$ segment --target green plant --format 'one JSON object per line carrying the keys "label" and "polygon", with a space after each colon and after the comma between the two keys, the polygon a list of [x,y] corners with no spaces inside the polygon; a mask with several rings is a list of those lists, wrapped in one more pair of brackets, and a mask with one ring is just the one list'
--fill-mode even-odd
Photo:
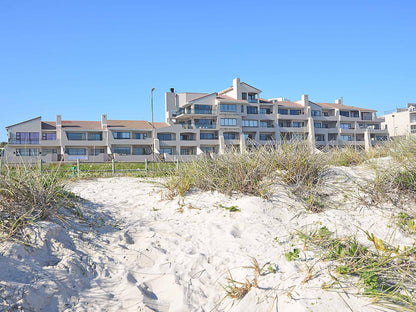
{"label": "green plant", "polygon": [[[307,233],[301,233],[300,237],[304,242],[306,247],[312,247],[316,250],[320,250],[321,260],[334,261],[335,267],[335,272],[342,276],[356,276],[359,280],[359,284],[363,289],[362,294],[371,297],[377,302],[382,303],[384,302],[399,308],[404,311],[414,311],[416,307],[416,285],[415,281],[416,271],[416,247],[392,247],[375,236],[373,233],[365,232],[368,240],[372,242],[373,250],[358,242],[355,237],[333,237],[331,233],[324,227]],[[338,278],[335,282],[339,282]]]}
{"label": "green plant", "polygon": [[235,205],[227,207],[228,206],[224,206],[220,204],[219,207],[229,211],[232,212],[237,212],[242,211],[237,207],[239,206],[235,206]]}
{"label": "green plant", "polygon": [[300,253],[299,249],[295,248],[294,247],[293,251],[288,251],[290,252],[285,253],[285,257],[287,260],[288,261],[292,261],[299,258],[299,253]]}

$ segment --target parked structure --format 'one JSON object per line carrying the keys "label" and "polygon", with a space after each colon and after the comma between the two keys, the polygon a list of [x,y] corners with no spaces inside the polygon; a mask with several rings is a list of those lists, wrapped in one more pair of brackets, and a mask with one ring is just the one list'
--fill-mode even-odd
{"label": "parked structure", "polygon": [[407,103],[406,108],[397,108],[395,112],[381,116],[384,118],[384,122],[382,123],[382,127],[388,131],[390,137],[398,137],[416,133],[416,103]]}
{"label": "parked structure", "polygon": [[342,100],[338,100],[333,103],[318,103],[310,101],[307,95],[302,95],[301,100],[293,102],[283,98],[264,99],[260,97],[261,90],[242,82],[236,77],[231,87],[217,93],[176,93],[173,88],[165,94],[166,123],[153,123],[145,121],[123,120],[107,120],[107,115],[102,115],[101,121],[64,121],[59,114],[54,122],[42,121],[40,117],[7,127],[9,142],[4,157],[10,162],[43,160],[48,161],[72,161],[77,159],[100,162],[114,159],[118,161],[139,161],[150,160],[155,156],[170,160],[177,158],[186,159],[202,153],[222,153],[230,147],[243,151],[253,145],[262,144],[278,144],[281,140],[302,138],[319,147],[351,145],[368,148],[379,141],[387,139],[387,131],[380,128],[382,119],[377,118],[375,110],[343,105]]}

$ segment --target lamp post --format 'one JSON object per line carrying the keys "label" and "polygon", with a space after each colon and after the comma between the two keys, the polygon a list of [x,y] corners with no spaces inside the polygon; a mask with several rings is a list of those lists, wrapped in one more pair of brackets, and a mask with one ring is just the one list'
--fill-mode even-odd
{"label": "lamp post", "polygon": [[153,91],[155,90],[154,86],[151,90],[151,112],[152,130],[152,138],[153,142],[152,147],[152,160],[154,163],[155,159],[155,133],[153,109]]}

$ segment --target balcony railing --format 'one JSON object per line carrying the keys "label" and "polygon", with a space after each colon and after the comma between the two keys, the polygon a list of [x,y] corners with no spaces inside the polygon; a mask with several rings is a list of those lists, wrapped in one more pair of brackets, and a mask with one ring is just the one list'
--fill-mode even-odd
{"label": "balcony railing", "polygon": [[216,124],[195,124],[195,128],[210,129],[214,129],[216,128]]}
{"label": "balcony railing", "polygon": [[10,139],[8,143],[11,144],[28,145],[35,145],[39,144],[40,141],[38,140],[22,140]]}
{"label": "balcony railing", "polygon": [[179,110],[172,113],[173,116],[175,117],[179,115],[186,114],[197,114],[212,115],[213,113],[213,111],[212,110],[194,109],[179,109]]}

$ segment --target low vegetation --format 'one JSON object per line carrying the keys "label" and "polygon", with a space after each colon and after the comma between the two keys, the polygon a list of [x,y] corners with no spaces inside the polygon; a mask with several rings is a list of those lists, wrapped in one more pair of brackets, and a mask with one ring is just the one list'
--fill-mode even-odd
{"label": "low vegetation", "polygon": [[171,195],[178,195],[183,196],[190,188],[195,187],[205,191],[217,191],[228,194],[239,192],[259,196],[266,198],[270,195],[270,185],[278,181],[294,187],[295,193],[311,195],[310,193],[321,181],[322,176],[327,167],[327,162],[321,155],[311,152],[310,146],[306,142],[300,141],[282,143],[278,147],[270,146],[260,146],[243,153],[233,151],[214,157],[198,157],[188,163],[181,164],[179,170],[170,177],[165,185],[170,191]]}
{"label": "low vegetation", "polygon": [[[355,236],[345,237],[335,237],[325,226],[312,231],[299,233],[299,238],[303,241],[305,248],[315,250],[323,261],[333,261],[333,282],[323,287],[331,288],[340,283],[356,283],[361,290],[361,294],[371,297],[376,302],[383,305],[393,307],[399,311],[416,311],[416,285],[415,281],[416,271],[416,246],[391,246],[371,233],[365,232],[369,245],[361,244]],[[348,279],[354,277],[357,279]]]}
{"label": "low vegetation", "polygon": [[41,220],[45,220],[52,216],[59,216],[58,212],[61,207],[72,205],[73,196],[64,189],[64,182],[54,174],[42,174],[38,171],[29,169],[23,166],[10,171],[6,168],[3,168],[3,172],[0,176],[0,240],[18,236],[23,228],[28,224]]}

